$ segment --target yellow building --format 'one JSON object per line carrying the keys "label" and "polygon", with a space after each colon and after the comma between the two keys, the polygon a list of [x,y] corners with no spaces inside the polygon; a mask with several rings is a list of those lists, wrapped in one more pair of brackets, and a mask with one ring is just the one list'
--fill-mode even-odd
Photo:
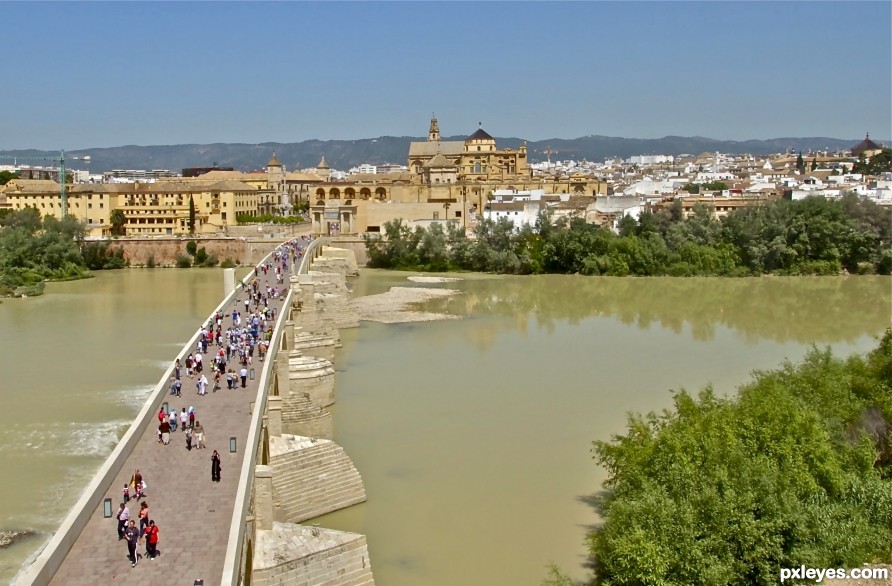
{"label": "yellow building", "polygon": [[[0,189],[6,199],[7,207],[13,210],[19,210],[29,207],[37,209],[42,217],[48,215],[62,219],[62,206],[60,184],[55,181],[48,180],[13,179]],[[104,185],[89,186],[99,189],[85,190],[83,185],[69,185],[67,189],[68,214],[74,216],[85,224],[90,235],[101,235],[103,227],[107,227],[109,223],[109,214],[116,204],[114,193],[101,188],[112,187]],[[99,234],[93,234],[97,229]]]}
{"label": "yellow building", "polygon": [[427,141],[410,143],[408,165],[414,180],[429,185],[480,180],[495,180],[503,181],[527,178],[531,176],[527,161],[527,149],[525,144],[518,149],[497,149],[495,139],[481,128],[462,141],[442,141],[437,120],[434,116],[430,122],[428,137]]}
{"label": "yellow building", "polygon": [[[226,231],[226,227],[237,224],[237,214],[257,214],[259,189],[244,182],[230,180],[216,181],[159,181],[155,183],[93,184],[77,184],[67,187],[68,213],[86,224],[89,237],[98,237],[110,235],[112,210],[120,209],[124,215],[126,236],[157,236],[189,234],[189,202],[191,197],[196,211],[195,234],[213,234]],[[53,181],[13,179],[1,189],[10,208],[16,210],[32,207],[37,209],[42,216],[49,215],[61,219],[61,197],[59,184]]]}

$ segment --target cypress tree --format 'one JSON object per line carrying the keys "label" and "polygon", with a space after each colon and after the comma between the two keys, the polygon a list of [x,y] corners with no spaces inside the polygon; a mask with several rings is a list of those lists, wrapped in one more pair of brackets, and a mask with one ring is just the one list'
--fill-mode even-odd
{"label": "cypress tree", "polygon": [[189,216],[188,225],[190,234],[194,234],[195,230],[196,211],[193,197],[190,193],[189,208]]}

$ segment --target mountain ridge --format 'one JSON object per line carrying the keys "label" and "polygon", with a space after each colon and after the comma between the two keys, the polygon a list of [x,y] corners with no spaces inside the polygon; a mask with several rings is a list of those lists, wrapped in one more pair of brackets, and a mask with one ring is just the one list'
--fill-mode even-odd
{"label": "mountain ridge", "polygon": [[[89,169],[93,174],[118,169],[166,169],[177,171],[189,167],[209,167],[215,165],[245,171],[263,169],[274,152],[288,170],[314,167],[323,156],[332,168],[345,171],[362,163],[378,164],[391,163],[406,165],[410,141],[425,141],[426,137],[396,136],[382,136],[377,138],[324,140],[314,139],[290,143],[273,142],[253,143],[191,143],[175,145],[130,145],[77,149],[66,151],[69,168],[85,168],[84,164],[72,158],[88,155],[92,158]],[[496,138],[498,147],[515,149],[527,141],[529,161],[533,163],[547,160],[549,148],[552,160],[577,160],[600,161],[612,157],[626,158],[639,155],[667,155],[696,154],[716,151],[729,154],[767,155],[789,151],[796,152],[848,150],[861,140],[823,137],[784,137],[768,139],[726,140],[670,135],[655,139],[643,139],[589,135],[572,139],[552,138],[536,141],[528,141],[515,137]],[[9,164],[14,156],[47,159],[43,161],[28,160],[23,162],[51,166],[59,157],[59,152],[34,149],[0,151],[0,164]],[[465,135],[444,137],[442,141],[464,141]],[[874,141],[886,144],[890,141]]]}

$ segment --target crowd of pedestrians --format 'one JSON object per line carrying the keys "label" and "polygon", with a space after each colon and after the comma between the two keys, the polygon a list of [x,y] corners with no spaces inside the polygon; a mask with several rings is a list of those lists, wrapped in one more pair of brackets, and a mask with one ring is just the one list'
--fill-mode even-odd
{"label": "crowd of pedestrians", "polygon": [[[222,389],[223,380],[229,390],[246,389],[255,356],[262,363],[268,349],[277,312],[271,302],[283,297],[285,277],[290,267],[299,263],[310,240],[304,236],[284,244],[272,254],[269,261],[255,267],[252,275],[243,281],[241,290],[230,313],[216,312],[201,329],[195,349],[182,361],[176,358],[168,394],[182,399],[185,381],[189,382],[186,388],[194,387],[196,397],[207,397],[209,387],[212,394]],[[148,503],[145,499],[147,485],[140,470],[136,470],[122,490],[122,501],[116,515],[118,539],[126,541],[130,565],[136,568],[141,556],[137,550],[140,540],[145,540],[145,558],[152,560],[161,554],[158,549],[160,530],[154,518],[150,516]],[[197,418],[197,409],[192,405],[187,408],[163,407],[158,411],[158,442],[164,446],[169,445],[173,433],[183,433],[187,451],[206,449],[208,441],[206,429]],[[222,466],[219,452],[214,449],[211,459],[211,482],[220,482]],[[129,507],[130,501],[139,503],[139,510],[132,514]]]}

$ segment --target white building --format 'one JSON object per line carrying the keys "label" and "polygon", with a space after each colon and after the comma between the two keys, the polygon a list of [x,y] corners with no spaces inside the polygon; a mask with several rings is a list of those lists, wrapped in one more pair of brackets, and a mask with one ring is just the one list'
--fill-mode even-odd
{"label": "white building", "polygon": [[523,225],[535,226],[539,213],[544,207],[544,203],[540,200],[520,200],[504,202],[496,201],[485,204],[483,218],[497,222],[503,218],[513,222],[515,230],[521,229]]}
{"label": "white building", "polygon": [[377,167],[373,165],[369,164],[362,164],[357,167],[351,168],[348,172],[349,175],[364,174],[377,174]]}
{"label": "white building", "polygon": [[645,166],[674,163],[676,157],[669,155],[642,155],[640,156],[633,156],[626,160],[627,163],[641,166]]}

